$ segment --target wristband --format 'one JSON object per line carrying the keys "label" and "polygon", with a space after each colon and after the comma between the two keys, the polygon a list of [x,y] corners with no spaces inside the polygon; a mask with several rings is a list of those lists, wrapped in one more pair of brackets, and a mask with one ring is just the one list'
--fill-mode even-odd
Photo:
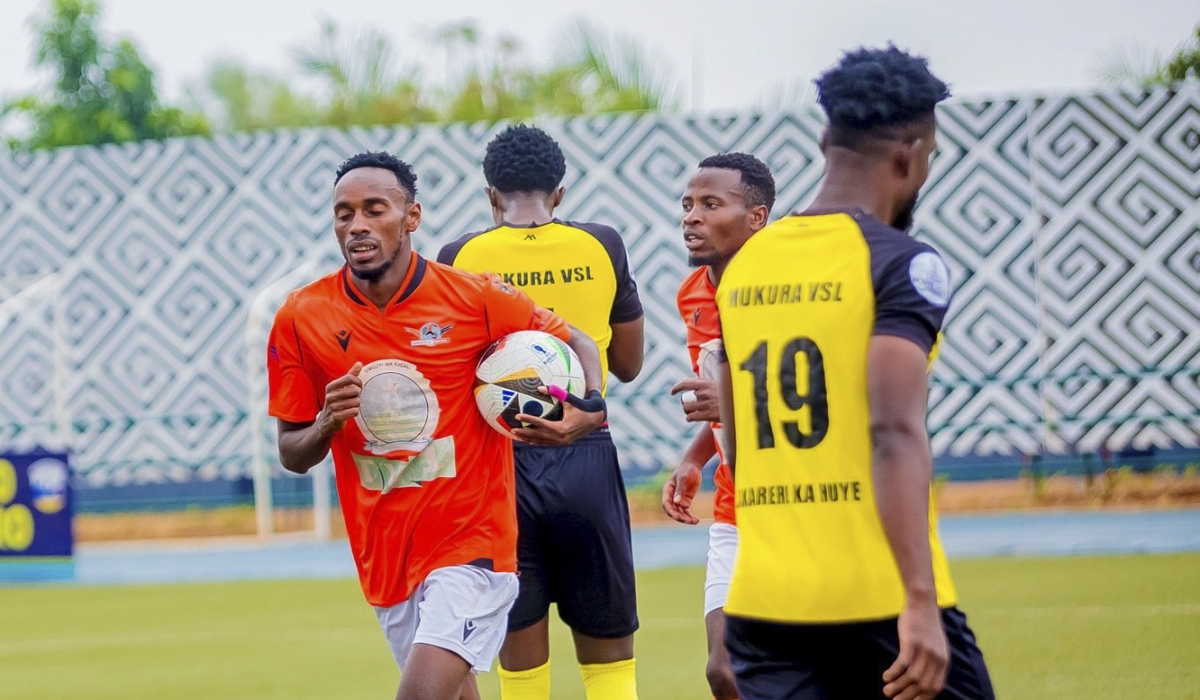
{"label": "wristband", "polygon": [[547,386],[547,393],[558,400],[563,401],[582,411],[592,413],[602,412],[606,414],[606,403],[600,392],[594,389],[589,391],[583,398],[578,397],[571,394],[561,387],[552,384]]}

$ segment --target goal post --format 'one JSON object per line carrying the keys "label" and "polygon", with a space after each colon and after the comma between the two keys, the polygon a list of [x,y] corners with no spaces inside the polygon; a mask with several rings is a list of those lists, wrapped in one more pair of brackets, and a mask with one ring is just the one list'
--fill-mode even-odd
{"label": "goal post", "polygon": [[51,393],[51,405],[48,415],[25,415],[25,420],[34,425],[48,425],[50,429],[39,438],[39,447],[60,449],[69,452],[73,446],[73,434],[68,394],[70,390],[68,364],[70,360],[70,340],[67,332],[64,287],[66,272],[60,271],[37,276],[28,276],[13,278],[0,278],[0,329],[9,329],[13,323],[34,314],[48,314],[48,322],[32,322],[33,327],[40,327],[49,336],[50,352],[49,382]]}
{"label": "goal post", "polygon": [[[268,384],[265,362],[268,336],[274,313],[289,292],[313,279],[319,269],[317,260],[309,260],[259,290],[250,301],[245,337],[249,427],[253,443],[252,458],[252,473],[257,534],[262,537],[273,535],[275,510],[272,483],[273,478],[284,473],[277,459],[275,423],[268,418]],[[312,480],[314,535],[320,539],[329,539],[331,535],[332,497],[331,477],[332,469],[328,458],[309,472]]]}

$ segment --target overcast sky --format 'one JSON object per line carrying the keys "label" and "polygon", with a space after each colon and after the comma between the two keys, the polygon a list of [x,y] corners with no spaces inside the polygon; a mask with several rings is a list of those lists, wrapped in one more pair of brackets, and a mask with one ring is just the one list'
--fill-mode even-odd
{"label": "overcast sky", "polygon": [[[799,0],[602,0],[590,4],[541,0],[101,0],[101,29],[109,36],[124,35],[134,39],[144,59],[154,68],[167,98],[179,97],[185,84],[201,78],[207,63],[218,57],[234,57],[260,69],[284,70],[290,67],[289,49],[312,39],[322,18],[332,18],[348,29],[371,25],[391,37],[406,59],[417,60],[429,47],[421,39],[445,23],[474,17],[482,31],[520,36],[530,59],[548,60],[557,34],[580,18],[599,28],[632,36],[657,53],[679,82],[684,107],[691,109],[737,109],[762,104],[766,96],[797,79],[808,81],[849,47],[893,43],[929,57],[934,72],[951,84],[956,96],[980,96],[1019,91],[1055,91],[1096,86],[1106,61],[1119,52],[1166,55],[1190,35],[1200,18],[1197,0],[830,0],[818,3]],[[26,92],[38,85],[38,76],[30,66],[33,49],[29,17],[44,4],[41,0],[4,0],[0,26],[0,98]]]}

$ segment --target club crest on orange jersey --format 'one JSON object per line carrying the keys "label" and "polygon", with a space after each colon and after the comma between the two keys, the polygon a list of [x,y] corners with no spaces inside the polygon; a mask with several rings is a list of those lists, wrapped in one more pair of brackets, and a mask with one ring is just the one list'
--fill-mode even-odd
{"label": "club crest on orange jersey", "polygon": [[415,336],[417,339],[409,342],[413,346],[433,346],[443,344],[450,342],[449,338],[445,337],[454,326],[453,323],[443,326],[433,322],[429,322],[422,325],[419,329],[405,328],[406,331]]}

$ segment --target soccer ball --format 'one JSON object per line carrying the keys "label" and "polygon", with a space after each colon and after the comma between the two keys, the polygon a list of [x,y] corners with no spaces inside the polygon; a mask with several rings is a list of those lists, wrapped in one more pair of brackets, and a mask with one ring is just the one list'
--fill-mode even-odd
{"label": "soccer ball", "polygon": [[553,420],[561,418],[562,408],[558,400],[537,391],[538,386],[554,384],[577,396],[585,394],[584,376],[579,358],[568,345],[554,336],[540,331],[520,331],[508,335],[497,341],[484,352],[476,369],[475,399],[480,412],[491,427],[508,437],[516,439],[511,430],[528,425],[516,420],[516,415],[521,413]]}

